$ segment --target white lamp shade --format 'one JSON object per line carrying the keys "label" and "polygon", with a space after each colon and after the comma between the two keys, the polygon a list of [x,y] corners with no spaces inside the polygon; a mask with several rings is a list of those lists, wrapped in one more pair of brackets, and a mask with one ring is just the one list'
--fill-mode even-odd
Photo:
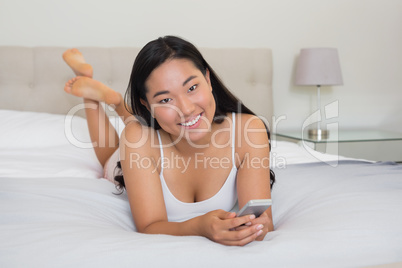
{"label": "white lamp shade", "polygon": [[341,71],[337,49],[333,48],[308,48],[304,49],[301,49],[300,55],[297,62],[296,68],[295,85],[342,85],[343,81]]}

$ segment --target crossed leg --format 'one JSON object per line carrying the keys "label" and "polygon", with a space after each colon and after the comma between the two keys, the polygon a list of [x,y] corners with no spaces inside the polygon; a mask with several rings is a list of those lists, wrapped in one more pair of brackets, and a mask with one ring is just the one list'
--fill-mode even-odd
{"label": "crossed leg", "polygon": [[108,160],[117,149],[119,137],[100,103],[104,102],[109,105],[113,105],[118,115],[125,121],[131,116],[124,107],[124,101],[122,95],[98,81],[92,79],[93,71],[92,66],[86,62],[80,51],[76,49],[69,49],[63,53],[63,58],[77,76],[66,83],[64,90],[68,93],[79,97],[83,97],[86,106],[85,111],[91,140],[94,144],[95,153],[100,163],[104,167]]}

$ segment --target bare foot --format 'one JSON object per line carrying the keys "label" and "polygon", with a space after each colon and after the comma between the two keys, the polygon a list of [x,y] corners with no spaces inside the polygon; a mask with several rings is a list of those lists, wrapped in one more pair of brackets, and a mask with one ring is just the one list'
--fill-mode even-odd
{"label": "bare foot", "polygon": [[64,89],[67,93],[80,97],[97,101],[104,102],[109,105],[113,104],[117,106],[122,102],[122,98],[121,94],[108,87],[100,82],[87,77],[78,76],[66,82]]}
{"label": "bare foot", "polygon": [[86,62],[82,54],[78,49],[74,48],[72,49],[66,50],[63,54],[63,58],[66,63],[67,63],[77,76],[83,76],[92,78],[93,72],[92,66]]}

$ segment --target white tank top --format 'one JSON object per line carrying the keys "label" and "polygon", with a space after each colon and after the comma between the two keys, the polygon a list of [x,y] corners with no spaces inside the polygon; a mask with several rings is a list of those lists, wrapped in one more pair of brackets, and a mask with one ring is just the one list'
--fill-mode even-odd
{"label": "white tank top", "polygon": [[231,146],[232,150],[232,168],[224,184],[216,194],[210,198],[199,202],[189,203],[178,200],[170,191],[165,181],[163,174],[163,149],[159,131],[157,131],[160,147],[161,159],[161,165],[160,178],[168,219],[170,222],[181,222],[204,214],[213,210],[222,209],[226,211],[231,211],[235,206],[237,202],[237,189],[236,185],[237,169],[235,165],[235,113],[232,113],[232,118],[233,122],[232,127],[232,142]]}

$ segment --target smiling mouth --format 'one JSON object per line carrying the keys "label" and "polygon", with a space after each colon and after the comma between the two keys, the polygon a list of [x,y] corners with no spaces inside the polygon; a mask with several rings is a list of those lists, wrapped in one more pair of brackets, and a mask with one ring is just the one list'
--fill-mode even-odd
{"label": "smiling mouth", "polygon": [[202,113],[200,114],[192,120],[184,123],[180,123],[180,125],[187,127],[191,127],[192,126],[198,122],[200,120],[201,116]]}

